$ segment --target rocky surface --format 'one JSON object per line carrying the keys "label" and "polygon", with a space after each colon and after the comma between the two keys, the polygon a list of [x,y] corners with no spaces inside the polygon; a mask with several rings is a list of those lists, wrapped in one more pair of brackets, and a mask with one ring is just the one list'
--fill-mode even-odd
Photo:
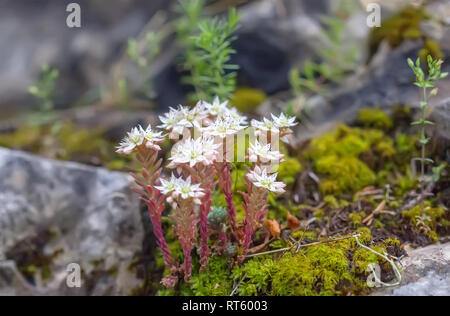
{"label": "rocky surface", "polygon": [[[326,42],[324,35],[324,24],[321,17],[335,10],[336,1],[330,0],[311,1],[307,0],[282,0],[278,1],[266,0],[251,1],[239,8],[242,17],[240,21],[241,28],[238,32],[238,39],[232,44],[237,53],[232,58],[231,62],[240,66],[238,81],[240,86],[256,88],[270,95],[290,89],[288,77],[289,71],[294,67],[301,67],[308,60],[318,60],[316,50]],[[187,89],[179,84],[181,74],[177,72],[173,60],[160,73],[156,74],[156,88],[160,103],[163,108],[182,102]],[[360,26],[366,22],[366,16],[364,11],[358,11],[359,5],[356,1],[355,5],[357,13],[349,19],[344,35],[347,45],[357,45],[362,60],[366,55],[365,44],[369,29]]]}
{"label": "rocky surface", "polygon": [[[9,295],[31,294],[36,295],[62,294],[67,295],[127,295],[140,284],[129,266],[135,256],[142,248],[144,230],[140,216],[138,199],[130,189],[131,180],[128,176],[121,173],[65,162],[58,162],[35,157],[30,155],[0,148],[0,294]],[[66,287],[67,267],[71,263],[78,263],[83,271],[81,288],[70,288]]]}
{"label": "rocky surface", "polygon": [[119,0],[110,0],[107,6],[101,2],[93,0],[83,0],[75,1],[81,6],[81,28],[70,28],[66,26],[66,5],[70,2],[37,0],[32,3],[8,0],[0,0],[0,75],[0,90],[2,111],[33,105],[27,92],[29,86],[37,79],[42,65],[47,63],[61,70],[58,85],[57,106],[68,106],[92,89],[97,89],[105,84],[111,64],[121,53],[121,49],[129,37],[136,36],[149,20],[155,12],[172,4],[170,0],[133,0],[129,1]]}
{"label": "rocky surface", "polygon": [[408,251],[408,257],[404,258],[402,262],[404,268],[403,273],[403,279],[401,285],[397,287],[387,288],[382,289],[374,293],[374,295],[412,296],[446,296],[450,294],[450,243],[444,243]]}
{"label": "rocky surface", "polygon": [[[416,78],[406,62],[407,58],[416,59],[420,50],[423,46],[422,41],[406,41],[399,47],[393,50],[387,45],[382,45],[366,69],[346,79],[337,90],[332,91],[326,96],[316,96],[310,102],[310,107],[306,115],[310,124],[305,124],[306,128],[298,129],[298,135],[299,141],[317,136],[341,122],[348,123],[354,121],[359,110],[363,108],[380,107],[387,111],[391,110],[393,105],[405,105],[418,107],[420,102],[420,95],[417,88],[412,84]],[[445,55],[450,55],[450,25],[446,20],[445,12],[450,12],[450,2],[440,0],[434,0],[427,3],[426,11],[436,19],[422,22],[422,31],[430,38],[438,42]],[[438,83],[439,92],[438,96],[430,100],[430,106],[434,108],[436,112],[434,116],[438,122],[439,134],[450,135],[450,130],[448,126],[448,120],[443,119],[449,116],[447,103],[450,98],[450,77]],[[394,9],[402,8],[407,1],[399,0],[397,1],[375,1]],[[450,72],[450,65],[447,61],[443,67],[443,71]]]}

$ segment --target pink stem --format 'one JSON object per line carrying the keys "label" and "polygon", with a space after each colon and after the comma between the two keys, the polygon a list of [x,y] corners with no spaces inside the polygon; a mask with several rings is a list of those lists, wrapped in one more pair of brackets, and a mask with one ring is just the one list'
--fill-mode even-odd
{"label": "pink stem", "polygon": [[242,257],[246,256],[250,245],[252,241],[252,237],[255,231],[255,225],[254,221],[249,217],[251,216],[246,216],[246,218],[244,222],[244,235],[243,246]]}
{"label": "pink stem", "polygon": [[184,255],[184,279],[187,283],[188,282],[191,276],[192,272],[191,251],[191,245],[188,245],[186,244],[182,246]]}
{"label": "pink stem", "polygon": [[161,219],[159,218],[155,218],[154,216],[150,216],[153,227],[153,231],[155,236],[157,240],[157,244],[160,248],[162,251],[163,256],[166,267],[171,267],[173,262],[173,260],[167,243],[165,239],[163,234],[162,227]]}
{"label": "pink stem", "polygon": [[228,217],[229,217],[232,230],[234,233],[236,230],[236,213],[235,206],[233,200],[232,184],[231,177],[231,172],[228,163],[226,163],[223,168],[222,173],[223,178],[222,189],[225,195],[226,203],[227,203]]}
{"label": "pink stem", "polygon": [[[162,212],[159,212],[154,202],[148,200],[144,200],[148,207],[153,228],[153,232],[155,236],[157,241],[157,245],[159,246],[162,251],[163,256],[166,267],[170,268],[173,264],[173,260],[167,243],[164,237],[162,226],[162,222],[161,218],[162,216]],[[163,205],[159,207],[163,209]]]}
{"label": "pink stem", "polygon": [[200,207],[200,224],[201,246],[200,257],[201,271],[207,266],[209,261],[209,257],[211,253],[208,244],[208,239],[209,235],[208,228],[208,222],[207,217],[209,213],[211,208],[211,203],[210,192],[208,189],[207,192]]}
{"label": "pink stem", "polygon": [[225,232],[221,230],[220,229],[219,235],[219,239],[221,246],[225,247],[227,244],[227,236]]}

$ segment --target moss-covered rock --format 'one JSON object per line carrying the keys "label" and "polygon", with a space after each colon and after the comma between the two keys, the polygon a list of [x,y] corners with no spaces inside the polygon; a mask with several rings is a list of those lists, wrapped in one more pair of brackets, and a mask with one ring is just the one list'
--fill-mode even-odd
{"label": "moss-covered rock", "polygon": [[375,128],[387,131],[393,127],[393,122],[389,115],[380,109],[376,108],[374,109],[363,109],[358,112],[358,122],[362,125],[367,128]]}
{"label": "moss-covered rock", "polygon": [[240,88],[236,90],[231,98],[231,104],[235,107],[240,111],[244,113],[249,113],[254,111],[260,104],[266,100],[267,96],[263,91],[255,89],[249,88]]}
{"label": "moss-covered rock", "polygon": [[288,185],[289,185],[293,184],[298,173],[302,172],[302,166],[299,160],[295,158],[290,157],[286,157],[284,162],[279,165],[278,172],[278,178],[282,181]]}
{"label": "moss-covered rock", "polygon": [[81,128],[68,121],[66,122],[59,121],[51,125],[41,125],[25,124],[12,133],[0,134],[0,146],[20,150],[28,151],[48,158],[62,160],[69,160],[92,165],[101,165],[114,170],[123,170],[126,164],[131,159],[124,157],[120,157],[114,152],[115,144],[105,138],[104,133],[101,129],[91,129]]}
{"label": "moss-covered rock", "polygon": [[372,29],[369,40],[371,53],[374,54],[377,50],[380,44],[385,40],[394,48],[399,46],[405,39],[420,39],[423,35],[419,24],[424,20],[428,18],[424,10],[421,8],[408,7],[383,21],[381,27]]}
{"label": "moss-covered rock", "polygon": [[375,175],[372,170],[370,170],[366,164],[354,157],[326,156],[316,161],[316,168],[319,173],[329,176],[328,178],[323,180],[320,185],[321,191],[325,194],[331,194],[354,193],[374,183],[376,179]]}
{"label": "moss-covered rock", "polygon": [[425,218],[422,217],[422,205],[417,205],[410,210],[406,210],[402,212],[402,217],[408,220],[412,226],[422,230],[425,232],[431,241],[436,242],[438,241],[439,235],[438,231],[443,231],[447,232],[450,227],[450,223],[449,219],[450,215],[448,211],[445,210],[441,207],[433,207],[430,201],[424,202]]}
{"label": "moss-covered rock", "polygon": [[[229,295],[234,290],[236,295],[247,296],[264,296],[268,295],[281,296],[288,295],[303,296],[307,295],[320,296],[359,294],[368,293],[369,289],[366,284],[366,279],[369,273],[367,267],[372,263],[382,264],[382,270],[391,269],[382,258],[365,249],[358,246],[355,239],[351,238],[331,243],[325,243],[303,248],[298,253],[289,251],[282,256],[278,254],[260,256],[248,259],[242,265],[231,267],[231,261],[224,257],[215,256],[211,258],[206,271],[202,273],[195,272],[191,279],[188,283],[181,283],[175,289],[167,290],[161,290],[157,295],[199,295],[203,296],[218,295]],[[292,234],[293,238],[309,243],[321,240],[316,232],[300,230]],[[399,247],[400,243],[395,239],[388,239],[383,242],[378,242],[370,247],[384,254],[388,247]],[[361,228],[357,232],[361,234],[359,238],[361,242],[368,245],[373,243],[369,228]],[[287,247],[287,243],[282,240],[277,240],[271,244],[270,249],[278,249]]]}

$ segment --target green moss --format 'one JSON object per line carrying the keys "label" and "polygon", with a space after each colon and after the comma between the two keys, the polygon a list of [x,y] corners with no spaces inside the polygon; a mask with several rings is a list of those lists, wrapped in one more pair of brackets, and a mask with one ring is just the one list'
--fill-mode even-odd
{"label": "green moss", "polygon": [[296,255],[287,254],[278,262],[277,271],[273,272],[272,288],[271,295],[286,296],[337,295],[341,293],[336,287],[345,280],[350,281],[351,277],[349,273],[349,263],[346,256],[348,249],[346,246],[342,247],[342,243],[336,243],[333,248],[328,245],[321,245],[312,247],[304,252]]}
{"label": "green moss", "polygon": [[302,171],[302,166],[298,159],[293,158],[289,157],[286,157],[284,162],[283,162],[279,165],[278,172],[278,178],[282,181],[288,185],[290,185],[294,183],[297,175]]}
{"label": "green moss", "polygon": [[323,198],[323,201],[327,203],[327,204],[330,208],[335,209],[339,208],[340,206],[337,200],[334,196],[330,195],[328,195]]}
{"label": "green moss", "polygon": [[401,198],[409,191],[413,189],[417,186],[419,180],[415,177],[413,177],[412,172],[410,167],[408,165],[407,169],[406,174],[399,177],[394,181],[394,186],[395,184],[394,191],[395,195],[399,198]]}
{"label": "green moss", "polygon": [[229,259],[217,256],[210,257],[210,260],[207,269],[202,273],[196,272],[191,278],[189,282],[190,290],[192,291],[192,295],[199,296],[226,296],[230,294],[232,289],[232,283],[229,276],[230,276],[229,268],[230,264]]}
{"label": "green moss", "polygon": [[[345,240],[337,243],[319,245],[307,248],[296,254],[287,253],[281,259],[276,261],[267,256],[250,260],[241,267],[235,269],[233,273],[235,280],[241,280],[238,290],[239,295],[273,295],[277,296],[334,295],[344,294],[345,284],[350,283],[356,283],[350,272],[350,266],[347,255],[352,245],[351,241]],[[296,232],[297,235],[302,235],[304,232]]]}
{"label": "green moss", "polygon": [[[381,259],[369,251],[360,248],[354,239],[347,239],[336,242],[320,244],[301,249],[298,254],[287,252],[283,256],[273,255],[266,255],[252,258],[246,261],[241,265],[230,269],[230,262],[225,258],[216,256],[212,257],[206,271],[200,274],[196,271],[188,283],[181,283],[176,289],[159,291],[157,295],[229,295],[237,285],[237,294],[243,296],[262,296],[269,295],[282,296],[289,295],[302,296],[306,295],[321,296],[357,294],[367,293],[366,279],[368,274],[366,270],[370,263],[384,263]],[[317,241],[318,232],[299,230],[291,235],[294,239],[311,242]],[[384,252],[387,246],[399,246],[399,241],[392,239],[372,246],[375,250]],[[362,234],[359,238],[363,243],[368,244],[372,242],[369,228],[362,228],[357,231]],[[277,249],[286,247],[287,243],[279,239],[268,248]]]}
{"label": "green moss", "polygon": [[[379,256],[372,252],[364,248],[360,248],[354,253],[353,260],[354,264],[353,268],[353,272],[358,274],[362,274],[369,271],[366,270],[370,264],[376,264],[384,262],[385,260]],[[386,252],[386,249],[384,245],[377,245],[370,248],[382,254]]]}
{"label": "green moss", "polygon": [[416,139],[408,136],[408,135],[401,133],[396,136],[395,140],[396,146],[396,150],[401,154],[415,152],[416,150]]}
{"label": "green moss", "polygon": [[[450,227],[450,223],[447,219],[449,215],[448,212],[441,207],[433,207],[430,201],[425,201],[425,218],[423,221],[430,230],[426,232],[431,241],[437,242],[439,235],[437,231],[441,229],[445,230]],[[412,226],[418,227],[422,218],[422,206],[418,205],[411,209],[403,211],[402,214],[403,218],[407,219]]]}
{"label": "green moss", "polygon": [[393,141],[380,130],[374,129],[368,129],[352,128],[342,125],[333,131],[326,133],[320,137],[312,140],[309,148],[307,149],[306,156],[313,161],[317,172],[327,177],[321,180],[320,186],[322,193],[327,194],[339,195],[345,193],[353,194],[368,186],[376,184],[377,177],[375,173],[367,163],[369,163],[375,167],[379,165],[384,165],[382,161],[395,155],[396,151]]}
{"label": "green moss", "polygon": [[358,122],[362,124],[365,128],[375,128],[383,130],[388,130],[392,129],[393,125],[392,119],[385,112],[378,108],[373,109],[363,109],[359,111],[358,116]]}
{"label": "green moss", "polygon": [[438,42],[434,41],[435,40],[426,39],[425,42],[424,46],[419,53],[419,56],[424,64],[425,62],[426,64],[427,56],[431,55],[434,59],[444,59],[445,55],[440,46]]}
{"label": "green moss", "polygon": [[319,209],[320,210],[315,211],[314,213],[314,217],[318,218],[316,219],[321,219],[323,218],[325,214],[324,211]]}
{"label": "green moss", "polygon": [[271,259],[263,258],[256,258],[249,261],[241,267],[236,267],[233,271],[233,277],[236,282],[242,281],[238,288],[238,294],[244,296],[254,296],[262,294],[267,294],[270,288],[271,279],[273,274],[277,270],[278,263]]}
{"label": "green moss", "polygon": [[231,98],[231,104],[237,108],[240,112],[248,113],[254,111],[260,104],[266,100],[267,96],[263,91],[255,89],[249,88],[240,88],[236,90]]}
{"label": "green moss", "polygon": [[269,193],[268,198],[268,202],[270,206],[270,207],[267,214],[267,218],[272,219],[282,218],[286,217],[289,210],[282,204],[278,202],[275,195],[271,193]]}
{"label": "green moss", "polygon": [[349,215],[350,223],[353,228],[356,228],[362,225],[362,221],[366,218],[367,214],[364,212],[360,212],[358,213],[352,213]]}
{"label": "green moss", "polygon": [[393,201],[389,202],[389,207],[392,209],[398,209],[400,207],[400,203],[397,201]]}
{"label": "green moss", "polygon": [[371,32],[369,41],[371,54],[373,54],[377,51],[380,44],[385,40],[394,48],[399,46],[405,39],[420,39],[423,35],[419,24],[428,17],[422,8],[407,7],[391,17],[385,20],[379,28],[373,28],[372,32]]}
{"label": "green moss", "polygon": [[359,234],[361,234],[359,238],[360,241],[365,244],[369,243],[372,239],[371,231],[369,228],[365,227],[362,227],[355,231]]}
{"label": "green moss", "polygon": [[376,130],[364,130],[357,128],[351,128],[345,125],[341,125],[333,131],[324,134],[320,137],[313,139],[309,148],[307,155],[314,160],[316,160],[324,156],[345,156],[356,157],[370,149],[372,144],[374,144],[381,139],[383,139],[383,132]]}
{"label": "green moss", "polygon": [[[322,176],[320,187],[323,194],[339,196],[343,194],[353,194],[368,186],[380,184],[384,185],[394,171],[406,172],[408,166],[411,159],[411,153],[404,152],[400,154],[397,149],[397,144],[380,129],[368,128],[353,128],[343,125],[313,140],[306,152],[306,157],[313,161],[316,171]],[[403,151],[410,146],[410,142],[404,137],[398,136]]]}
{"label": "green moss", "polygon": [[394,238],[389,238],[385,240],[384,239],[384,244],[388,246],[393,246],[398,247],[402,244],[401,243],[398,239]]}
{"label": "green moss", "polygon": [[312,242],[317,241],[317,234],[313,231],[312,231],[299,230],[291,234],[292,237],[297,240],[301,241],[308,240]]}
{"label": "green moss", "polygon": [[374,149],[376,154],[383,158],[390,158],[394,156],[397,152],[394,146],[394,143],[392,139],[388,138],[381,141],[376,144]]}
{"label": "green moss", "polygon": [[374,183],[376,179],[375,175],[371,169],[364,163],[358,159],[353,157],[344,157],[340,158],[337,156],[326,156],[316,161],[316,168],[319,173],[327,175],[327,179],[322,181],[320,185],[321,191],[325,194],[331,194],[354,193]]}
{"label": "green moss", "polygon": [[12,133],[0,135],[0,146],[20,150],[28,151],[51,159],[68,160],[94,165],[102,165],[114,169],[122,169],[131,158],[120,157],[114,152],[115,144],[105,139],[102,129],[91,129],[81,128],[70,122],[62,122],[58,121],[52,125],[36,125],[28,124],[24,125]]}

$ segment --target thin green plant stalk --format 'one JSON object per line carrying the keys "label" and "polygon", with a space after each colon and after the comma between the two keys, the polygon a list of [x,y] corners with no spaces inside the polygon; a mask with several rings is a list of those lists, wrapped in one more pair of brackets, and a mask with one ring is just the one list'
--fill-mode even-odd
{"label": "thin green plant stalk", "polygon": [[[408,59],[408,63],[410,67],[414,72],[416,76],[416,80],[414,84],[422,89],[422,101],[420,102],[421,112],[421,118],[417,121],[412,123],[412,125],[421,126],[421,135],[419,142],[421,145],[421,158],[415,159],[421,161],[421,167],[420,189],[422,196],[421,201],[422,215],[422,219],[425,220],[425,193],[424,187],[426,168],[426,163],[434,164],[433,159],[426,158],[426,146],[430,141],[431,139],[426,137],[426,127],[434,124],[434,123],[426,119],[429,98],[437,95],[438,90],[435,86],[437,81],[447,77],[449,73],[441,73],[441,67],[444,61],[436,59],[429,55],[427,58],[428,74],[426,75],[421,66],[421,61],[419,56],[414,64],[412,59]],[[432,89],[430,93],[427,92],[430,87]]]}

